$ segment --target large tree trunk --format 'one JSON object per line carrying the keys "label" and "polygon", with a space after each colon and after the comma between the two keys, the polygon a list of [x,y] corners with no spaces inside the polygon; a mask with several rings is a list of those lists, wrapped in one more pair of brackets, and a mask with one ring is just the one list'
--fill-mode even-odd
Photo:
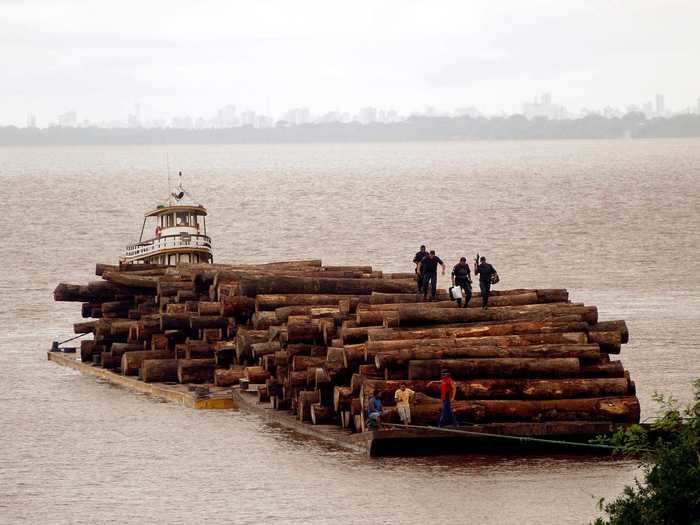
{"label": "large tree trunk", "polygon": [[423,339],[456,338],[510,335],[563,333],[586,332],[589,325],[582,321],[517,321],[517,322],[483,323],[445,327],[430,327],[395,329],[375,328],[368,330],[368,341],[375,341],[400,339]]}
{"label": "large tree trunk", "polygon": [[494,307],[486,310],[482,309],[431,308],[409,305],[402,305],[397,311],[400,326],[460,323],[467,323],[493,321],[532,320],[537,321],[549,320],[554,317],[564,315],[579,315],[583,321],[594,325],[597,321],[597,308],[593,306],[589,307],[565,303],[553,303],[519,306]]}
{"label": "large tree trunk", "polygon": [[[456,397],[460,400],[487,399],[517,399],[534,400],[578,398],[634,395],[633,388],[628,378],[552,379],[526,379],[478,379],[455,381],[457,392]],[[395,405],[394,398],[395,393],[403,383],[411,390],[439,399],[441,394],[441,380],[377,380],[367,378],[363,380],[360,393],[365,399],[376,390],[384,406]],[[339,408],[345,391],[337,392]],[[349,387],[346,395],[350,395]]]}
{"label": "large tree trunk", "polygon": [[[452,403],[452,409],[459,423],[480,423],[508,421],[610,421],[622,423],[639,423],[640,407],[637,398],[633,396],[611,397],[572,399],[540,400],[502,400],[456,401]],[[412,423],[419,425],[437,425],[442,407],[440,400],[413,405],[411,409]],[[383,420],[399,422],[397,408],[390,407],[383,412]]]}
{"label": "large tree trunk", "polygon": [[584,344],[574,344],[566,345],[549,344],[540,345],[501,347],[494,346],[444,347],[439,346],[431,347],[417,347],[387,352],[380,352],[375,355],[375,364],[378,369],[404,367],[412,360],[471,358],[568,358],[596,359],[600,357],[600,350],[598,345]]}
{"label": "large tree trunk", "polygon": [[139,351],[128,351],[123,353],[121,357],[121,370],[123,375],[137,375],[144,359],[165,359],[172,358],[173,356],[172,352],[160,350],[155,351],[151,350],[143,350]]}
{"label": "large tree trunk", "polygon": [[291,366],[292,371],[300,371],[305,370],[312,367],[318,367],[324,365],[326,361],[326,357],[313,357],[300,355],[296,355],[292,357]]}
{"label": "large tree trunk", "polygon": [[538,377],[542,378],[555,377],[573,377],[580,373],[580,367],[579,360],[575,358],[557,358],[549,359],[527,358],[492,358],[488,359],[450,359],[418,360],[410,361],[408,368],[408,379],[437,379],[441,377],[441,371],[446,370],[456,379],[476,378]]}
{"label": "large tree trunk", "polygon": [[215,359],[180,359],[178,363],[177,377],[179,382],[183,384],[190,383],[210,383],[214,381]]}
{"label": "large tree trunk", "polygon": [[275,295],[269,294],[262,294],[255,298],[257,310],[275,310],[278,308],[292,306],[337,306],[341,300],[349,300],[354,307],[361,303],[369,303],[369,295],[362,296],[343,294],[279,294]]}
{"label": "large tree trunk", "polygon": [[331,408],[323,405],[319,403],[313,403],[310,408],[310,418],[313,424],[315,425],[332,423],[334,414]]}
{"label": "large tree trunk", "polygon": [[142,380],[147,383],[154,382],[176,382],[178,379],[177,373],[178,369],[178,359],[146,359],[142,361],[139,375]]}
{"label": "large tree trunk", "polygon": [[311,420],[311,405],[314,403],[318,403],[320,399],[320,393],[317,391],[300,391],[297,402],[297,413],[299,420],[303,422]]}
{"label": "large tree trunk", "polygon": [[400,350],[429,349],[467,348],[471,347],[490,346],[501,348],[506,348],[516,346],[545,345],[578,345],[587,344],[587,338],[585,333],[556,333],[554,334],[527,334],[508,336],[494,336],[459,338],[419,339],[371,341],[364,344],[366,361],[373,359],[380,352],[396,352]]}
{"label": "large tree trunk", "polygon": [[289,277],[270,275],[262,277],[245,277],[240,279],[240,287],[241,295],[252,297],[264,294],[329,294],[352,295],[368,295],[374,291],[381,292],[393,292],[404,293],[413,291],[415,284],[404,280],[370,279],[327,278],[311,277]]}

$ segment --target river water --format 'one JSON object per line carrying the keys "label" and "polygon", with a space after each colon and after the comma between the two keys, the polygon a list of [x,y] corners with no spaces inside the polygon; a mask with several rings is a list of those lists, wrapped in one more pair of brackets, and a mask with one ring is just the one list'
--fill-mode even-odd
{"label": "river water", "polygon": [[330,264],[367,264],[389,271],[412,271],[411,258],[421,243],[427,244],[452,265],[460,255],[485,254],[499,271],[502,287],[567,287],[573,300],[598,305],[601,319],[627,319],[632,338],[620,356],[636,381],[644,418],[654,415],[653,391],[658,390],[688,402],[691,381],[700,376],[700,258],[700,140],[676,140],[283,145],[0,148],[0,178],[4,259],[0,294],[0,523],[94,524],[99,523],[301,523],[306,524],[403,523],[555,524],[586,523],[597,516],[596,499],[614,497],[637,473],[635,463],[594,459],[486,456],[366,459],[286,432],[243,412],[194,411],[123,390],[45,362],[49,342],[71,336],[71,323],[80,319],[79,304],[54,304],[50,293],[59,281],[84,283],[93,278],[94,262],[115,262],[125,244],[138,236],[143,212],[168,193],[166,162],[185,173],[186,187],[209,208],[208,226],[218,262],[319,258]]}

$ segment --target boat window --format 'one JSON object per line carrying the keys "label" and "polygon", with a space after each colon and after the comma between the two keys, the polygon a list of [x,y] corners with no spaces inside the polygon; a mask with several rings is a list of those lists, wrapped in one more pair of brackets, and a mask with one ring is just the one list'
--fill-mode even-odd
{"label": "boat window", "polygon": [[165,214],[161,216],[161,224],[162,228],[168,228],[173,226],[174,225],[173,214]]}
{"label": "boat window", "polygon": [[190,214],[186,212],[177,212],[176,215],[176,225],[179,226],[188,226],[190,223]]}

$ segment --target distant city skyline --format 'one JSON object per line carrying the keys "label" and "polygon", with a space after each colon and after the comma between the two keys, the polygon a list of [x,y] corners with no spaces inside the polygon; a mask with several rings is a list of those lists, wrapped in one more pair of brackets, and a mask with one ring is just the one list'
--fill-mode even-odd
{"label": "distant city skyline", "polygon": [[[42,123],[35,113],[27,113],[25,127],[49,127],[156,128],[203,129],[249,126],[263,128],[284,125],[296,125],[341,122],[358,122],[363,124],[400,122],[414,116],[437,117],[457,117],[461,116],[480,117],[508,116],[518,114],[530,118],[546,118],[554,120],[576,118],[592,114],[608,117],[619,117],[631,112],[642,112],[647,118],[664,117],[685,113],[700,114],[700,96],[696,101],[696,105],[673,109],[667,105],[665,94],[658,93],[648,100],[638,104],[628,104],[623,107],[605,106],[601,108],[585,108],[577,112],[572,112],[564,105],[558,102],[551,92],[544,92],[521,104],[521,109],[512,113],[502,113],[490,114],[483,112],[475,105],[444,109],[426,105],[422,109],[402,114],[394,109],[365,106],[354,112],[337,110],[325,111],[315,111],[311,108],[302,106],[291,108],[277,115],[262,114],[249,109],[240,109],[234,104],[227,104],[219,109],[212,115],[195,115],[181,114],[170,117],[144,118],[142,105],[136,103],[131,111],[121,119],[98,121],[90,119],[89,115],[83,115],[78,108],[70,109]],[[24,124],[9,123],[20,126]]]}

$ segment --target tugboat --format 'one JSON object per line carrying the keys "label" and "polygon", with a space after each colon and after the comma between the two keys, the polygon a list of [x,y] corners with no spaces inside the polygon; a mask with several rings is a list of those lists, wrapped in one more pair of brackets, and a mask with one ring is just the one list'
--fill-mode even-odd
{"label": "tugboat", "polygon": [[[170,193],[164,202],[145,214],[139,241],[128,245],[124,256],[120,258],[120,264],[142,264],[175,265],[179,263],[213,263],[211,240],[206,231],[206,222],[207,210],[200,204],[196,203],[182,185],[182,172],[179,172],[179,182],[176,190]],[[144,241],[144,235],[148,225],[153,229],[153,237]]]}

